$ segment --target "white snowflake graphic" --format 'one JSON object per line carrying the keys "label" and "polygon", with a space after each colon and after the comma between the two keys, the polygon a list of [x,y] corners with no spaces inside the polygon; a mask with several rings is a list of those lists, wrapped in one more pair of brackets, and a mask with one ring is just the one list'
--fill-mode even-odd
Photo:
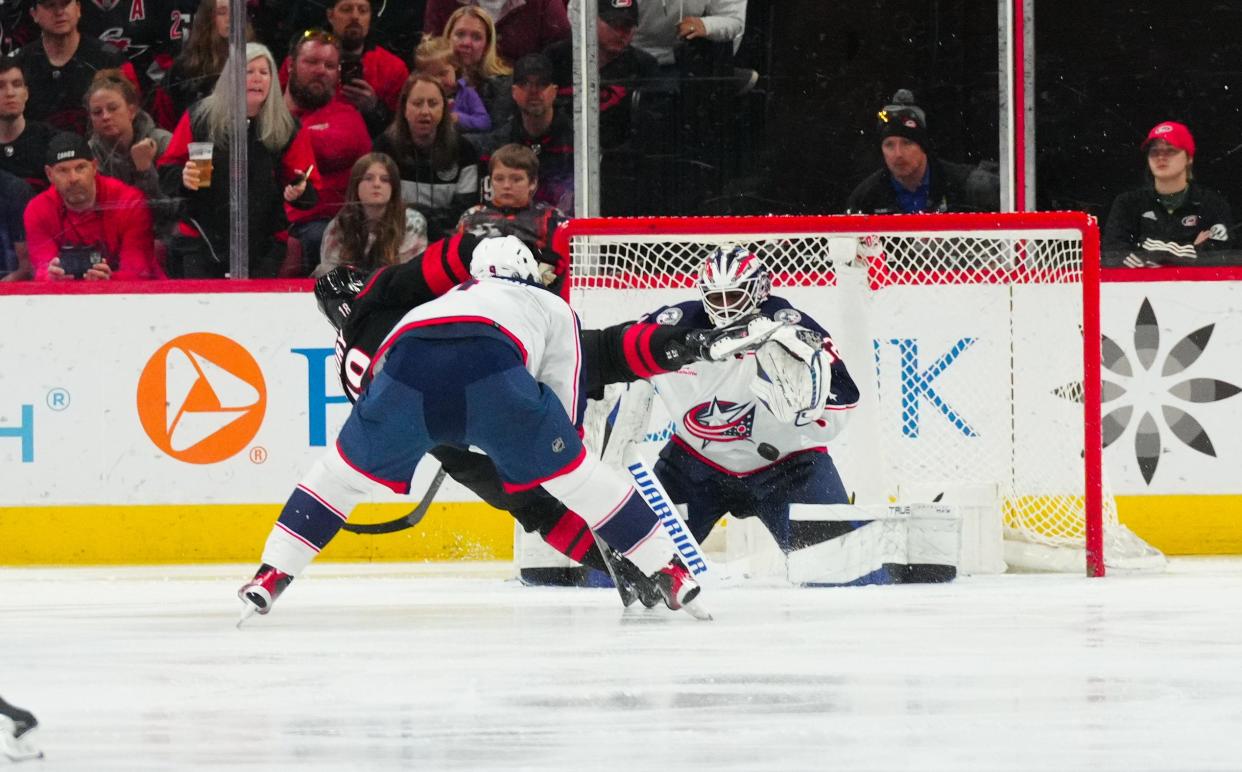
{"label": "white snowflake graphic", "polygon": [[[1242,387],[1211,377],[1186,377],[1188,369],[1198,361],[1210,342],[1215,326],[1210,324],[1186,334],[1166,353],[1159,367],[1155,367],[1160,348],[1160,329],[1150,299],[1144,298],[1137,315],[1133,332],[1133,358],[1112,338],[1102,334],[1102,364],[1105,371],[1102,381],[1102,404],[1125,402],[1105,411],[1102,420],[1103,446],[1107,448],[1125,433],[1136,413],[1135,398],[1149,394],[1160,402],[1159,412],[1143,410],[1137,422],[1134,447],[1135,457],[1145,482],[1150,485],[1156,474],[1161,454],[1170,446],[1170,435],[1192,450],[1212,457],[1216,456],[1215,448],[1204,425],[1186,410],[1185,403],[1200,404],[1224,400],[1242,391]],[[1059,396],[1079,403],[1082,399],[1081,383],[1072,383],[1053,391]],[[1110,374],[1121,380],[1109,380]]]}

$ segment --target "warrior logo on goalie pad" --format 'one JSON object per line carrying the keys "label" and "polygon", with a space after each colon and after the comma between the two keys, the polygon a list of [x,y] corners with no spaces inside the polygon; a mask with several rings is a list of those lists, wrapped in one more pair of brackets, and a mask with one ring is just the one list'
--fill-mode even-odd
{"label": "warrior logo on goalie pad", "polygon": [[711,442],[727,442],[750,441],[752,433],[756,407],[752,402],[738,403],[713,398],[710,402],[700,403],[690,408],[683,416],[683,423],[688,433],[703,441],[704,448]]}

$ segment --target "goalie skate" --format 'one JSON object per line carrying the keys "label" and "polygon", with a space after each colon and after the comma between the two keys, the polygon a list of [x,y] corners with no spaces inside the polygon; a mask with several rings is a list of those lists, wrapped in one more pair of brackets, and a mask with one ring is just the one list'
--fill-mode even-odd
{"label": "goalie skate", "polygon": [[0,700],[0,754],[14,762],[43,758],[43,753],[33,743],[28,733],[38,725],[37,719],[29,712]]}
{"label": "goalie skate", "polygon": [[238,596],[243,602],[243,611],[238,623],[238,627],[256,613],[262,615],[269,613],[272,605],[294,578],[264,563],[256,573],[254,578],[239,589]]}

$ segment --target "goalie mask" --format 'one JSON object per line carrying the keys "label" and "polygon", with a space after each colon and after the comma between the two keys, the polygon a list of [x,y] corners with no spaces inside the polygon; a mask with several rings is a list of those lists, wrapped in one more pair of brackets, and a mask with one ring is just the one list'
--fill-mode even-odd
{"label": "goalie mask", "polygon": [[543,285],[540,269],[530,249],[518,237],[510,236],[483,239],[474,249],[471,260],[470,271],[472,276],[480,279],[490,276],[517,279]]}
{"label": "goalie mask", "polygon": [[715,326],[723,327],[743,317],[756,313],[769,296],[771,285],[771,276],[765,265],[756,255],[740,245],[717,247],[707,259],[699,275],[698,285],[705,310]]}

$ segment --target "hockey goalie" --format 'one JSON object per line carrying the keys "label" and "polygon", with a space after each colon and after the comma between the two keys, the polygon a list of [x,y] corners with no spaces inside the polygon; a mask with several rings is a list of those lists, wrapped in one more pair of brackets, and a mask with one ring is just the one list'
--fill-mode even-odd
{"label": "hockey goalie", "polygon": [[[760,257],[741,246],[717,247],[704,262],[698,277],[699,299],[654,309],[646,318],[662,325],[694,327],[735,325],[749,316],[752,337],[766,339],[760,347],[720,362],[700,361],[650,379],[672,422],[672,436],[661,450],[653,471],[673,503],[679,506],[694,537],[702,542],[724,515],[758,519],[789,558],[830,543],[831,560],[846,560],[863,568],[843,575],[839,567],[826,566],[823,575],[839,578],[805,583],[862,584],[928,580],[927,573],[911,572],[903,557],[884,554],[883,543],[890,541],[891,524],[876,523],[850,505],[850,497],[827,447],[843,429],[859,400],[859,390],[825,327],[786,300],[771,293],[771,275]],[[799,511],[819,513],[808,517],[791,517],[791,504]],[[952,575],[934,574],[936,581]]]}

